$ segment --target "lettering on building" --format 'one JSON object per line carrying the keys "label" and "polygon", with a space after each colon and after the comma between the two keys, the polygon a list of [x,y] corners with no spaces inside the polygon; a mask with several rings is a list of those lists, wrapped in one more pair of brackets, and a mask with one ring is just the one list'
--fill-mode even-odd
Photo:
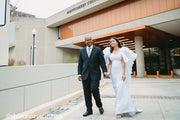
{"label": "lettering on building", "polygon": [[75,11],[85,7],[88,5],[89,5],[99,0],[89,0],[89,1],[80,5],[76,7],[71,9],[72,10],[67,11],[67,14],[69,14]]}

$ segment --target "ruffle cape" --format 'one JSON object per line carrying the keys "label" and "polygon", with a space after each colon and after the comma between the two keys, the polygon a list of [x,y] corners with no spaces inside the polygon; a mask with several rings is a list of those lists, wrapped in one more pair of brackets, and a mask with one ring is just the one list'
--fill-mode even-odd
{"label": "ruffle cape", "polygon": [[[125,64],[125,69],[126,75],[128,75],[132,74],[132,67],[136,58],[137,54],[133,52],[133,51],[126,47],[122,47],[121,49],[120,47],[120,53],[122,56],[124,60]],[[110,52],[110,47],[106,47],[103,51],[104,55],[104,58],[107,66],[109,63],[109,58],[111,53]]]}

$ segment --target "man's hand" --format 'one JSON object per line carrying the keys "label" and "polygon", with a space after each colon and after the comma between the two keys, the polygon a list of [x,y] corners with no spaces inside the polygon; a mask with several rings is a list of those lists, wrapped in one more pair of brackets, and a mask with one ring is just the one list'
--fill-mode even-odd
{"label": "man's hand", "polygon": [[109,78],[110,76],[110,74],[106,72],[104,74],[106,78]]}
{"label": "man's hand", "polygon": [[78,77],[79,82],[80,81],[82,81],[82,78],[80,74]]}

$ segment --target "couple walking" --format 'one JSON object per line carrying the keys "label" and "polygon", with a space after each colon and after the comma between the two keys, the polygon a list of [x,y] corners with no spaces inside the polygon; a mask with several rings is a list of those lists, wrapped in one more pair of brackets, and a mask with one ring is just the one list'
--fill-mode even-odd
{"label": "couple walking", "polygon": [[[101,67],[105,77],[110,77],[111,81],[112,79],[112,84],[115,91],[116,97],[115,109],[116,113],[116,118],[120,118],[124,115],[123,114],[127,113],[131,116],[135,115],[140,110],[137,110],[128,92],[128,84],[131,79],[131,75],[132,67],[134,61],[136,57],[136,54],[132,51],[125,47],[121,46],[119,41],[116,37],[112,37],[110,40],[110,49],[109,47],[105,48],[104,52],[104,56],[101,50],[101,48],[94,46],[93,43],[91,36],[85,37],[85,41],[86,47],[80,50],[78,68],[78,80],[82,82],[84,93],[85,98],[85,102],[87,110],[83,115],[84,117],[93,114],[92,105],[92,94],[94,98],[97,106],[101,115],[102,113],[103,115],[104,111],[100,96],[99,87],[101,76],[100,65]],[[108,65],[108,69],[107,70],[106,64]]]}

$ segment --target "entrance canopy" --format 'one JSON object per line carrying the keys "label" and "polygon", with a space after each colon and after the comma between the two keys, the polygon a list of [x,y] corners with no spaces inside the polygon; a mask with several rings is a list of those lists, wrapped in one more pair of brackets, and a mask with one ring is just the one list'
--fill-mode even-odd
{"label": "entrance canopy", "polygon": [[[149,26],[144,25],[144,26],[137,27],[120,31],[115,32],[107,34],[100,36],[94,37],[93,39],[94,45],[101,47],[103,49],[109,46],[110,38],[113,37],[117,37],[119,40],[123,45],[123,46],[127,47],[132,50],[135,50],[135,46],[134,37],[137,36],[142,36],[143,38],[143,48],[156,47],[165,47],[172,48],[179,47],[180,45],[180,37],[178,37],[176,36],[165,32],[154,28]],[[72,43],[74,45],[80,46],[81,47],[85,47],[84,40],[80,40]]]}

